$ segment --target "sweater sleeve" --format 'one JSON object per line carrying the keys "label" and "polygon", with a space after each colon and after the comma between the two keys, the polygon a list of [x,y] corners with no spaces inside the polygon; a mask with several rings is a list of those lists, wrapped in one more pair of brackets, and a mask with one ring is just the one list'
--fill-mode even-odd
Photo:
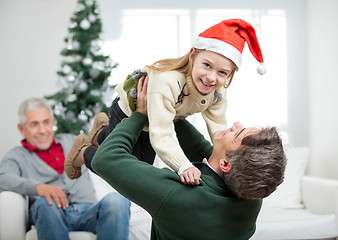
{"label": "sweater sleeve", "polygon": [[132,148],[138,137],[142,129],[147,122],[147,117],[138,112],[133,112],[129,118],[118,124],[112,132],[99,147],[93,159],[92,164],[93,169],[107,182],[115,189],[123,195],[143,208],[153,216],[157,213],[164,201],[172,191],[171,184],[174,181],[180,182],[179,178],[176,173],[167,168],[161,169],[147,163],[140,161],[131,154]]}
{"label": "sweater sleeve", "polygon": [[175,116],[175,110],[171,101],[160,94],[148,94],[148,100],[150,104],[148,108],[149,118],[149,126],[150,140],[153,147],[156,152],[163,162],[164,162],[176,172],[180,169],[179,168],[185,164],[190,162],[184,153],[179,144],[175,135],[174,125],[173,121]]}
{"label": "sweater sleeve", "polygon": [[22,176],[21,168],[20,164],[18,160],[21,159],[26,160],[21,162],[27,162],[28,160],[23,152],[26,150],[20,151],[22,150],[18,147],[8,152],[4,157],[1,162],[0,171],[0,190],[3,191],[8,190],[6,191],[11,191],[30,196],[37,196],[36,187],[42,181],[38,181],[31,178],[27,178]]}
{"label": "sweater sleeve", "polygon": [[170,167],[176,172],[184,165],[190,163],[188,159],[181,148],[175,135],[174,125],[173,121],[176,115],[175,102],[177,100],[180,93],[179,85],[176,83],[185,75],[172,71],[163,73],[151,72],[150,71],[149,76],[147,99],[149,126],[150,141],[155,151],[162,161]]}

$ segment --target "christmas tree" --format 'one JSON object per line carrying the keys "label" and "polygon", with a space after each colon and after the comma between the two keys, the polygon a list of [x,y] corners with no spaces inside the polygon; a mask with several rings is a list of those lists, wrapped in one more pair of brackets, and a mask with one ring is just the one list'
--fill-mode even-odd
{"label": "christmas tree", "polygon": [[68,34],[64,39],[66,47],[61,52],[63,59],[61,65],[61,69],[57,72],[58,76],[58,84],[62,89],[55,94],[45,97],[53,101],[52,107],[57,123],[56,133],[72,133],[77,135],[80,133],[87,133],[91,126],[95,115],[100,112],[107,112],[111,101],[113,92],[115,87],[108,84],[112,69],[117,67],[117,64],[112,62],[108,56],[103,55],[101,48],[102,44],[100,36],[102,28],[102,23],[99,14],[98,5],[95,0],[78,0],[76,8],[71,18],[71,22],[68,29]]}

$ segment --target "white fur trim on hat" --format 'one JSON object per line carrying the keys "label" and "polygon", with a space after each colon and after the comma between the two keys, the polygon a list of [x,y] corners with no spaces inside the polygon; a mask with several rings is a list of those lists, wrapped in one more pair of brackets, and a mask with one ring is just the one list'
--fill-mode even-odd
{"label": "white fur trim on hat", "polygon": [[205,38],[200,36],[199,35],[193,44],[193,47],[199,49],[203,49],[215,52],[220,54],[228,58],[234,62],[237,67],[238,70],[240,66],[242,59],[242,54],[233,46],[223,41],[211,38]]}
{"label": "white fur trim on hat", "polygon": [[259,63],[259,64],[256,69],[259,74],[262,75],[266,74],[267,70],[267,69],[264,63]]}

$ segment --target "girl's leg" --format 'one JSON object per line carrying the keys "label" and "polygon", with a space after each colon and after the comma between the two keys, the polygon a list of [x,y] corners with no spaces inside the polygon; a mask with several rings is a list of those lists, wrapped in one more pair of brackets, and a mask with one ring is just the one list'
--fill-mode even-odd
{"label": "girl's leg", "polygon": [[104,128],[109,125],[109,120],[107,114],[103,112],[99,112],[95,117],[93,125],[90,131],[87,136],[91,143],[95,148],[98,148],[99,145],[96,140],[99,133]]}
{"label": "girl's leg", "polygon": [[[133,147],[132,154],[135,156],[140,160],[146,162],[150,164],[153,164],[155,157],[155,152],[152,147],[150,141],[148,132],[142,131],[137,141]],[[121,122],[124,119],[129,117],[120,109],[120,108],[118,104],[119,98],[116,98],[113,103],[110,109],[109,114],[109,122],[110,120],[109,124],[110,130],[108,134],[115,128],[117,124]],[[100,135],[98,139],[99,141],[100,139]]]}
{"label": "girl's leg", "polygon": [[154,162],[156,154],[150,142],[149,133],[144,131],[142,131],[134,146],[133,145],[132,154],[135,156],[140,160],[148,163],[152,165]]}
{"label": "girl's leg", "polygon": [[[98,146],[97,141],[95,140],[98,134],[104,127],[108,125],[109,120],[106,114],[102,112],[96,115],[92,128],[88,135],[82,134],[76,137],[72,147],[69,152],[65,160],[64,166],[67,176],[71,179],[75,179],[81,177],[81,167],[85,162],[86,152],[92,149],[94,152],[89,156],[93,157]],[[90,168],[92,171],[91,167]]]}
{"label": "girl's leg", "polygon": [[[70,179],[75,179],[80,177],[81,175],[81,156],[82,158],[81,150],[82,152],[85,147],[92,145],[88,138],[85,134],[81,134],[76,137],[76,138],[70,150],[65,159],[64,165],[64,169],[67,175]],[[77,159],[77,163],[75,167],[74,163],[75,159]]]}
{"label": "girl's leg", "polygon": [[[109,113],[109,126],[108,123],[108,117],[105,121],[104,115],[98,116],[97,117],[94,122],[93,127],[93,128],[88,134],[92,143],[93,144],[84,150],[83,157],[85,166],[93,172],[95,173],[96,172],[92,169],[91,164],[93,158],[96,152],[96,150],[99,146],[115,127],[122,119],[127,117],[120,108],[119,109],[118,102],[119,98],[116,98],[113,102],[110,108]],[[96,120],[96,125],[95,123]]]}
{"label": "girl's leg", "polygon": [[93,143],[99,145],[97,146],[101,145],[101,144],[110,133],[111,132],[110,130],[110,126],[108,126],[110,125],[106,126],[100,131],[98,133],[96,137],[94,137],[93,142]]}
{"label": "girl's leg", "polygon": [[90,146],[86,148],[83,154],[83,157],[85,166],[93,172],[96,173],[91,166],[91,163],[94,156],[96,152],[96,148],[94,146]]}

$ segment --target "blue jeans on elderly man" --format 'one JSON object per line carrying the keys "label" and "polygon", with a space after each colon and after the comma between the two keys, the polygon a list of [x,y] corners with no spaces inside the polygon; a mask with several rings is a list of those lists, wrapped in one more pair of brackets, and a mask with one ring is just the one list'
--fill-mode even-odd
{"label": "blue jeans on elderly man", "polygon": [[57,208],[54,201],[52,205],[48,205],[46,200],[43,196],[35,201],[31,208],[31,223],[36,227],[38,239],[49,240],[56,239],[69,240],[69,231],[86,231],[91,232],[97,235],[97,240],[128,240],[129,232],[130,208],[130,201],[118,193],[114,192],[108,194],[97,203],[95,204],[84,204],[70,203],[68,209]]}

